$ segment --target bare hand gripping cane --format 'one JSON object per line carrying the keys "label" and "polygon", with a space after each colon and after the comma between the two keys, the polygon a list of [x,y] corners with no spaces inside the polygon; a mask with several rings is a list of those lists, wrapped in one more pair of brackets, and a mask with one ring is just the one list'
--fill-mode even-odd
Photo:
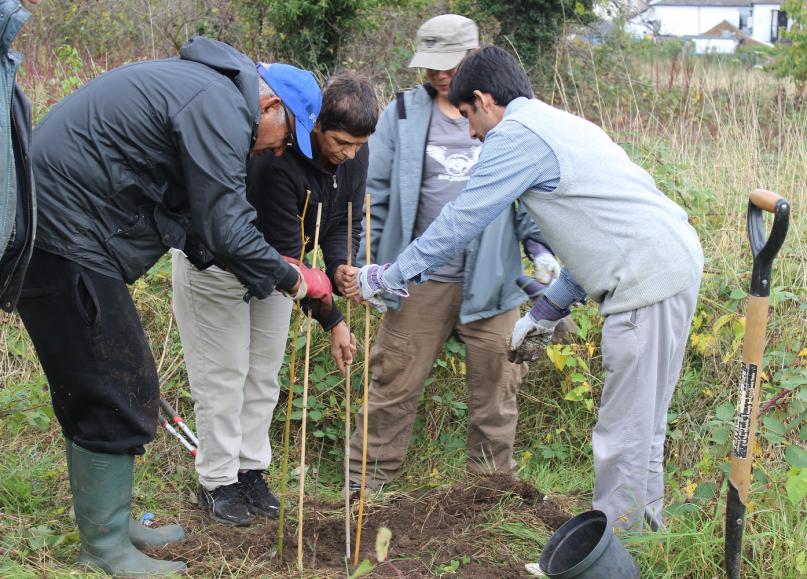
{"label": "bare hand gripping cane", "polygon": [[[753,255],[753,266],[747,310],[739,394],[737,402],[736,422],[731,455],[725,529],[725,567],[729,579],[739,579],[742,559],[742,545],[745,516],[751,477],[753,454],[752,448],[759,406],[760,378],[765,339],[771,281],[772,262],[784,242],[788,228],[790,208],[789,202],[776,193],[759,189],[751,193],[748,207],[747,226],[749,239]],[[769,238],[765,241],[762,210],[775,214]]]}

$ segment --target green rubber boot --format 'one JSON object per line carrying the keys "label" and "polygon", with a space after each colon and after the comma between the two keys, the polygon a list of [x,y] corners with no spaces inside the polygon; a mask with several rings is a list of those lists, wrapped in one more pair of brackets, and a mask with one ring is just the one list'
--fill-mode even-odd
{"label": "green rubber boot", "polygon": [[[159,527],[148,527],[141,524],[133,518],[130,518],[128,530],[130,539],[133,545],[138,549],[153,548],[162,548],[176,542],[181,540],[185,537],[185,533],[182,527],[176,524],[172,524]],[[65,444],[67,459],[68,473],[71,477],[72,443],[69,439],[65,438]]]}
{"label": "green rubber boot", "polygon": [[137,550],[129,538],[130,514],[134,457],[130,455],[117,455],[91,452],[72,443],[68,455],[71,486],[73,494],[74,508],[81,539],[81,547],[78,563],[97,567],[114,576],[159,576],[186,572],[186,565],[180,562],[158,560],[151,558]]}
{"label": "green rubber boot", "polygon": [[149,527],[141,524],[130,516],[128,531],[130,540],[135,547],[139,549],[152,548],[161,548],[181,540],[185,537],[185,533],[181,525],[173,524],[156,527]]}

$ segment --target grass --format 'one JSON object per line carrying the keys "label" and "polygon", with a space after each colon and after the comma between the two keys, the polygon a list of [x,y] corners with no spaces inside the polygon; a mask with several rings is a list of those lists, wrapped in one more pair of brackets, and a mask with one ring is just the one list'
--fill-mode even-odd
{"label": "grass", "polygon": [[[807,576],[807,521],[804,501],[793,505],[786,496],[788,448],[804,444],[807,371],[807,234],[803,209],[807,201],[807,111],[793,107],[793,86],[757,69],[746,69],[735,63],[671,56],[616,44],[603,50],[568,44],[559,54],[553,77],[537,80],[540,96],[600,123],[657,181],[661,189],[686,208],[701,237],[707,260],[698,311],[682,376],[672,402],[667,445],[667,529],[661,533],[624,538],[646,577],[721,577],[725,475],[735,386],[739,372],[739,340],[751,262],[743,224],[747,195],[755,186],[774,189],[789,197],[794,207],[789,238],[775,266],[763,393],[765,401],[787,388],[795,389],[766,415],[786,427],[780,436],[769,421],[760,433],[746,534],[745,577]],[[4,388],[0,390],[0,577],[76,576],[71,564],[78,551],[78,537],[71,518],[62,442],[34,351],[17,317],[2,314],[0,368]],[[520,477],[544,492],[569,513],[588,509],[593,483],[590,441],[602,379],[598,346],[600,320],[591,306],[576,311],[577,322],[591,323],[591,330],[575,339],[565,356],[574,367],[548,360],[534,364],[522,387],[516,450]],[[454,343],[444,349],[424,395],[407,461],[392,490],[434,489],[466,481],[463,447],[467,417],[459,402],[465,401],[462,347]],[[317,331],[313,360],[318,373],[310,404],[322,417],[309,423],[310,467],[306,495],[311,501],[338,500],[342,467],[341,382],[336,379],[322,332]],[[194,524],[192,498],[197,485],[191,460],[173,439],[160,432],[136,467],[134,512],[155,511],[159,520]],[[154,351],[165,394],[192,423],[192,410],[179,337],[170,315],[170,265],[164,260],[132,288]],[[484,520],[469,560],[536,561],[551,531],[536,521],[512,516],[512,503],[505,500]],[[284,576],[254,553],[237,559],[225,544],[210,549],[199,563],[208,577]],[[268,476],[274,488],[279,487],[279,446],[284,404],[281,398],[272,432],[276,458]],[[27,78],[38,111],[44,110],[53,88],[34,73]],[[431,569],[434,575],[463,574],[465,559],[445,560],[435,556]],[[81,62],[59,62],[61,86],[71,87]],[[575,396],[572,373],[584,373],[590,389]],[[373,495],[370,504],[383,504],[391,499]],[[361,312],[356,313],[353,328],[362,329]],[[382,85],[378,90],[388,96],[392,86]],[[393,558],[412,554],[393,552]]]}

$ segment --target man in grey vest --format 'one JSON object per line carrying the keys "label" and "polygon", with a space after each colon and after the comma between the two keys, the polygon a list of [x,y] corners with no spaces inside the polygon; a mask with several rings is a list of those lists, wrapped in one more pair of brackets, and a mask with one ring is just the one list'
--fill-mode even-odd
{"label": "man in grey vest", "polygon": [[478,165],[464,192],[444,209],[423,235],[410,244],[393,264],[363,266],[358,278],[363,299],[371,299],[383,292],[406,296],[408,281],[424,282],[432,269],[449,260],[517,198],[537,223],[553,251],[565,265],[559,278],[538,298],[532,310],[515,324],[510,343],[511,357],[515,361],[532,359],[545,348],[558,322],[569,314],[570,306],[589,297],[598,303],[605,320],[602,335],[603,361],[607,374],[593,439],[595,476],[593,507],[604,511],[616,526],[640,528],[644,521],[652,530],[661,526],[663,501],[663,449],[668,405],[679,375],[702,274],[703,256],[697,234],[688,222],[686,213],[657,189],[651,176],[631,161],[622,149],[594,124],[534,99],[528,77],[518,63],[502,48],[487,47],[468,55],[452,80],[449,98],[469,121],[471,134],[484,142]]}

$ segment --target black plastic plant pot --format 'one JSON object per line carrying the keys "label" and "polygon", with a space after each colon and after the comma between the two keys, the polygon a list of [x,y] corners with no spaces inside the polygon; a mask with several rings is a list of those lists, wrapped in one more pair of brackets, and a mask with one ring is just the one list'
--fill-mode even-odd
{"label": "black plastic plant pot", "polygon": [[569,520],[554,533],[542,552],[539,564],[542,571],[548,577],[562,579],[639,579],[640,574],[635,562],[614,533],[611,525],[602,511],[592,510],[581,514]]}

